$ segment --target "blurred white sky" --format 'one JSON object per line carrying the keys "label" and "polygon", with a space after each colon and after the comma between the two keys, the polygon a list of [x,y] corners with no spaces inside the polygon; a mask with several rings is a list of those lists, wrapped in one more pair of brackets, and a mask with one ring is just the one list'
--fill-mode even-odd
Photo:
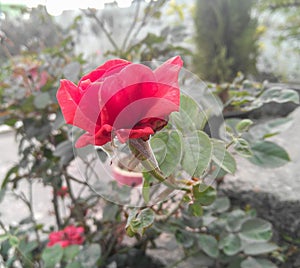
{"label": "blurred white sky", "polygon": [[76,10],[80,8],[84,9],[87,8],[95,8],[99,9],[104,8],[105,3],[109,3],[116,2],[120,8],[125,8],[130,6],[132,2],[132,0],[76,0],[68,1],[61,0],[63,1],[53,0],[0,0],[0,4],[20,4],[25,5],[29,7],[36,7],[39,5],[45,5],[49,14],[52,15],[56,16],[61,14],[64,10]]}

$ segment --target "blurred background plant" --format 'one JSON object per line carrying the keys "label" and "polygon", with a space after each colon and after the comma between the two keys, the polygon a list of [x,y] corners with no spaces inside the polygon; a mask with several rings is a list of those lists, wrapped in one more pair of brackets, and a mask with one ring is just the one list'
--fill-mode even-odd
{"label": "blurred background plant", "polygon": [[198,75],[203,79],[213,82],[219,83],[233,80],[239,71],[249,75],[254,75],[257,73],[256,66],[256,62],[258,55],[258,41],[261,33],[257,33],[257,19],[250,14],[254,5],[255,1],[249,1],[245,0],[241,1],[227,1],[222,0],[210,1],[202,1],[196,1],[196,6],[194,16],[196,31],[196,36],[195,41],[197,48],[197,53],[193,60],[194,65]]}
{"label": "blurred background plant", "polygon": [[282,12],[286,14],[285,20],[279,23],[278,27],[279,33],[278,38],[279,36],[279,42],[281,42],[288,39],[292,47],[298,51],[299,49],[299,35],[300,37],[299,28],[299,16],[297,16],[299,11],[300,5],[299,1],[294,1],[274,0],[267,1],[258,1],[258,7],[263,10],[267,10],[271,13]]}
{"label": "blurred background plant", "polygon": [[[44,7],[32,8],[16,7],[17,18],[4,10],[5,18],[1,17],[0,48],[1,67],[0,82],[0,124],[9,126],[15,132],[19,148],[19,162],[9,169],[2,181],[0,201],[12,194],[28,208],[28,216],[16,224],[11,224],[1,220],[0,249],[1,261],[7,267],[86,267],[158,267],[166,265],[146,255],[150,248],[160,247],[158,237],[169,233],[183,248],[183,257],[169,266],[174,267],[187,260],[208,267],[276,267],[274,263],[283,265],[292,249],[272,242],[272,224],[257,217],[255,211],[250,208],[234,208],[227,197],[216,197],[219,184],[227,173],[234,173],[236,168],[233,156],[239,154],[256,164],[268,167],[283,165],[291,160],[285,149],[266,139],[278,133],[290,124],[291,118],[274,118],[266,125],[252,126],[254,118],[241,120],[240,115],[228,116],[236,118],[227,121],[227,127],[217,127],[226,131],[215,140],[204,132],[206,121],[194,101],[186,97],[182,98],[182,108],[197,123],[197,132],[210,148],[212,142],[217,150],[206,157],[207,164],[216,166],[217,185],[205,187],[203,191],[195,188],[191,194],[173,198],[168,202],[137,211],[107,201],[90,188],[92,182],[84,180],[78,173],[74,173],[74,156],[72,144],[72,131],[64,122],[55,97],[61,77],[77,82],[82,75],[108,58],[118,57],[137,62],[161,61],[178,54],[183,56],[187,68],[194,66],[200,77],[208,81],[207,92],[215,94],[222,108],[220,116],[235,109],[249,116],[249,111],[255,110],[270,102],[285,103],[299,103],[298,94],[293,90],[273,87],[266,83],[253,82],[247,78],[257,75],[258,39],[257,20],[251,17],[253,1],[197,1],[194,7],[172,1],[160,0],[151,2],[135,1],[130,9],[121,10],[113,3],[102,10],[86,9],[63,16],[63,25],[59,19],[49,16]],[[44,206],[51,207],[51,220],[46,224],[37,221],[33,205],[32,186],[37,183],[50,188],[53,200]],[[68,241],[68,246],[53,245],[48,247],[48,235],[59,230],[72,230],[72,225],[84,227],[84,233],[78,243],[55,236],[54,242]],[[133,188],[124,186],[120,189],[114,181],[108,184],[106,190],[119,193],[119,203],[126,202]],[[190,150],[182,164],[184,170],[196,181],[204,176],[203,172],[194,173],[188,169],[195,153]],[[85,179],[96,175],[93,162],[82,158]],[[167,140],[167,149],[178,145],[178,139],[158,133],[157,139]],[[196,34],[195,43],[192,38],[195,34],[191,29],[191,12],[194,12]],[[218,148],[226,155],[225,161],[218,161]],[[184,121],[184,115],[172,118],[180,126]],[[184,87],[192,87],[193,80],[186,79]],[[24,180],[28,183],[28,193],[21,186]],[[97,151],[103,160],[107,157],[101,149]],[[151,145],[159,150],[154,138]],[[96,176],[99,183],[105,178]],[[120,19],[125,13],[127,20]]]}
{"label": "blurred background plant", "polygon": [[[258,1],[256,6],[258,14],[259,23],[266,31],[266,33],[262,39],[262,50],[267,52],[265,54],[261,59],[265,64],[264,73],[269,74],[268,78],[276,81],[295,82],[299,81],[299,71],[300,69],[298,64],[299,60],[299,16],[297,15],[299,12],[299,1],[269,0],[267,1]],[[271,59],[281,63],[276,66],[273,64]],[[289,60],[281,60],[284,58]],[[273,47],[273,49],[266,49],[269,48]],[[295,62],[293,59],[295,56]]]}

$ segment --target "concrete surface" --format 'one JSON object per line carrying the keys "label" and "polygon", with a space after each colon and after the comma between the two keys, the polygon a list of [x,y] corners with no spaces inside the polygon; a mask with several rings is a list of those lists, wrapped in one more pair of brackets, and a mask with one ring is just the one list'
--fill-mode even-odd
{"label": "concrete surface", "polygon": [[[0,181],[1,185],[7,170],[18,162],[18,152],[17,154],[18,147],[13,131],[2,131],[0,134],[0,146],[1,150],[0,159]],[[23,219],[29,215],[28,210],[26,206],[20,199],[16,198],[12,191],[7,191],[3,200],[0,205],[0,213],[1,221],[5,224],[16,224]],[[42,223],[47,223],[51,224],[51,220],[55,217],[48,217],[52,213],[50,208],[51,202],[51,189],[48,187],[44,187],[39,183],[33,183],[32,191],[33,201],[34,207],[33,207],[35,216],[38,221]],[[20,185],[16,191],[19,195],[22,191],[28,198],[29,184],[25,182],[21,182]]]}

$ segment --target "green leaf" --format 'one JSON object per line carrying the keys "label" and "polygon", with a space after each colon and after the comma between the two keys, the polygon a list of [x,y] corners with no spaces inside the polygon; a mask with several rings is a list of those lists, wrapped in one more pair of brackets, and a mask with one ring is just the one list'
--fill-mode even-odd
{"label": "green leaf", "polygon": [[101,256],[101,248],[99,244],[88,244],[90,245],[85,245],[78,255],[78,260],[83,268],[92,268],[96,267],[96,264],[99,259]]}
{"label": "green leaf", "polygon": [[239,121],[236,126],[236,130],[240,133],[247,132],[249,129],[252,124],[253,126],[253,121],[249,119],[242,119],[244,120]]}
{"label": "green leaf", "polygon": [[264,123],[266,124],[261,124],[261,126],[265,126],[267,131],[264,135],[264,138],[271,136],[273,136],[284,131],[288,129],[293,125],[294,119],[293,117],[284,117],[282,118],[277,118]]}
{"label": "green leaf", "polygon": [[274,136],[290,128],[294,121],[295,120],[291,117],[286,117],[282,118],[278,118],[271,120],[268,121],[261,124],[255,125],[249,132],[250,136],[251,134],[251,139],[255,140],[264,139]]}
{"label": "green leaf", "polygon": [[276,244],[265,242],[259,243],[255,242],[257,243],[249,243],[244,245],[243,250],[245,254],[249,255],[253,255],[266,254],[274,251],[278,249],[278,247]]}
{"label": "green leaf", "polygon": [[106,159],[107,161],[108,155],[105,151],[100,148],[97,148],[96,151],[97,154],[102,163],[105,163]]}
{"label": "green leaf", "polygon": [[155,218],[154,213],[151,209],[147,208],[138,212],[135,208],[130,212],[129,217],[128,217],[126,226],[127,234],[130,235],[133,233],[137,233],[141,235],[143,235],[146,229],[150,227],[153,223]]}
{"label": "green leaf", "polygon": [[133,231],[130,225],[126,227],[126,234],[130,237],[134,237],[136,233],[135,233],[134,229]]}
{"label": "green leaf", "polygon": [[204,234],[200,234],[199,237],[198,241],[200,246],[205,253],[209,256],[213,258],[217,258],[219,255],[218,243],[214,236]]}
{"label": "green leaf", "polygon": [[240,230],[242,225],[245,220],[245,216],[246,216],[245,212],[239,209],[237,209],[227,214],[226,225],[226,229],[231,232],[236,232]]}
{"label": "green leaf", "polygon": [[180,229],[176,230],[175,235],[176,241],[181,244],[184,248],[190,248],[194,245],[195,239],[194,241],[194,236],[193,234],[189,232],[184,230],[178,230]]}
{"label": "green leaf", "polygon": [[220,197],[216,199],[208,208],[213,211],[218,213],[222,213],[227,211],[230,207],[230,201],[228,197]]}
{"label": "green leaf", "polygon": [[5,118],[4,124],[13,128],[14,128],[16,123],[18,120],[17,118],[7,118],[6,120]]}
{"label": "green leaf", "polygon": [[211,204],[215,201],[216,197],[217,194],[215,189],[211,186],[210,186],[203,184],[196,184],[198,185],[194,185],[192,189],[193,196],[196,202],[204,206],[207,206]]}
{"label": "green leaf", "polygon": [[19,222],[20,225],[27,224],[32,222],[32,217],[30,216],[28,216],[26,217]]}
{"label": "green leaf", "polygon": [[184,136],[183,140],[183,144],[184,152],[182,160],[182,166],[186,172],[190,175],[194,177],[200,177],[207,168],[211,160],[212,154],[212,145],[210,139],[207,134],[201,131],[196,131]]}
{"label": "green leaf", "polygon": [[34,102],[34,106],[38,109],[43,109],[47,107],[51,102],[51,97],[49,93],[47,92],[43,92],[39,93],[36,97],[35,95]]}
{"label": "green leaf", "polygon": [[74,259],[75,257],[79,252],[79,246],[77,245],[72,245],[70,246],[69,246],[65,248],[64,247],[63,254],[63,258],[65,261],[69,261]]}
{"label": "green leaf", "polygon": [[243,108],[244,110],[249,111],[259,108],[265,104],[266,103],[274,102],[279,103],[294,102],[292,103],[299,104],[299,95],[296,90],[290,89],[286,89],[273,87],[264,91],[261,95],[252,102],[251,105],[247,106]]}
{"label": "green leaf", "polygon": [[24,268],[27,268],[32,267],[32,255],[34,254],[33,252],[38,246],[38,245],[37,241],[29,241],[26,239],[22,239],[24,240],[21,240],[18,246],[18,251],[22,257],[23,261]]}
{"label": "green leaf", "polygon": [[26,255],[31,252],[38,247],[38,245],[37,241],[28,241],[22,240],[19,246],[19,250],[25,255]]}
{"label": "green leaf", "polygon": [[51,247],[46,247],[42,253],[42,259],[44,262],[44,267],[47,268],[53,268],[62,260],[63,254],[63,248],[59,245],[55,245]]}
{"label": "green leaf", "polygon": [[60,163],[62,166],[68,164],[74,157],[73,146],[71,141],[67,140],[58,144],[58,145],[55,149],[54,153],[52,154],[55,156],[60,157]]}
{"label": "green leaf", "polygon": [[1,189],[4,189],[9,181],[11,176],[11,175],[15,174],[13,175],[17,176],[19,169],[19,165],[14,165],[16,166],[11,167],[6,174],[4,179],[1,185]]}
{"label": "green leaf", "polygon": [[182,155],[182,139],[178,132],[173,130],[169,132],[160,132],[155,135],[150,141],[151,147],[158,162],[160,168],[163,173],[166,177],[173,173],[176,168],[180,162]]}
{"label": "green leaf", "polygon": [[236,170],[236,162],[232,155],[226,150],[226,146],[224,142],[214,139],[212,139],[213,143],[213,149],[212,160],[220,167],[227,172],[233,175]]}
{"label": "green leaf", "polygon": [[240,237],[245,239],[259,242],[260,241],[269,241],[272,236],[272,224],[262,219],[256,218],[254,219],[250,219],[244,222],[241,228],[240,233]]}
{"label": "green leaf", "polygon": [[262,93],[258,100],[261,102],[266,103],[272,102],[281,103],[292,102],[296,104],[299,104],[299,96],[298,92],[292,89],[288,89],[278,88],[274,87],[267,90]]}
{"label": "green leaf", "polygon": [[176,129],[180,130],[181,133],[186,134],[191,132],[195,132],[195,130],[201,130],[204,128],[205,124],[207,121],[207,119],[204,113],[200,112],[199,107],[199,105],[191,98],[185,95],[181,95],[180,98],[180,110],[181,111],[172,113],[170,117],[170,122],[176,126]]}
{"label": "green leaf", "polygon": [[148,33],[146,37],[140,42],[143,44],[147,44],[148,46],[152,46],[154,44],[161,43],[166,39],[163,37],[159,36],[152,33]]}
{"label": "green leaf", "polygon": [[259,141],[252,145],[251,148],[253,155],[254,156],[248,159],[254,164],[262,167],[273,168],[279,167],[284,165],[290,161],[290,159],[288,153],[280,146],[272,142],[266,141]]}
{"label": "green leaf", "polygon": [[9,242],[12,247],[18,247],[20,242],[19,238],[16,236],[11,235],[10,237],[9,235]]}
{"label": "green leaf", "polygon": [[192,201],[192,198],[187,194],[183,196],[183,202],[188,203]]}
{"label": "green leaf", "polygon": [[[180,219],[180,224],[182,224],[181,229],[186,229],[184,228],[189,227],[193,229],[198,228],[202,226],[203,226],[203,217],[201,216],[202,217],[197,216],[193,216],[189,210],[189,209],[187,210],[183,210],[182,212],[182,216]],[[202,210],[202,207],[201,208]]]}
{"label": "green leaf", "polygon": [[6,189],[5,188],[1,189],[0,187],[0,204],[2,202],[4,198],[6,193]]}
{"label": "green leaf", "polygon": [[145,172],[144,174],[143,172],[144,181],[143,179],[142,194],[143,198],[146,204],[150,201],[150,182],[152,178],[152,177],[149,173]]}
{"label": "green leaf", "polygon": [[162,13],[159,11],[155,11],[151,16],[156,19],[159,19],[161,17]]}
{"label": "green leaf", "polygon": [[102,221],[105,222],[113,222],[117,219],[117,215],[118,215],[120,210],[119,206],[111,202],[107,202],[104,207],[103,210],[103,216]]}
{"label": "green leaf", "polygon": [[203,209],[201,204],[196,202],[189,204],[188,209],[188,210],[193,216],[200,217],[203,215]]}
{"label": "green leaf", "polygon": [[137,217],[137,219],[141,221],[142,222],[142,226],[145,228],[149,227],[153,224],[154,220],[154,214],[153,210],[152,210],[148,208],[141,210]]}
{"label": "green leaf", "polygon": [[250,145],[246,140],[242,138],[239,138],[235,140],[234,147],[235,151],[240,155],[244,157],[252,157],[253,155],[252,151],[251,150]]}
{"label": "green leaf", "polygon": [[277,266],[271,262],[269,260],[260,258],[261,259],[249,257],[241,263],[241,268],[277,268]]}
{"label": "green leaf", "polygon": [[9,234],[1,234],[0,237],[0,243],[8,239],[9,238]]}
{"label": "green leaf", "polygon": [[229,233],[231,234],[228,234],[221,239],[219,243],[219,248],[222,249],[227,256],[232,256],[238,253],[242,248],[242,246],[240,238],[235,234]]}
{"label": "green leaf", "polygon": [[76,261],[71,263],[70,263],[65,267],[68,268],[83,268],[80,263],[81,262]]}
{"label": "green leaf", "polygon": [[[226,132],[229,132],[227,133],[232,134],[236,136],[239,133],[237,133],[235,128],[238,123],[240,120],[236,118],[231,118],[229,119],[225,119],[225,125],[224,125]],[[225,136],[222,132],[222,134],[224,137],[225,140],[226,138],[226,134]]]}

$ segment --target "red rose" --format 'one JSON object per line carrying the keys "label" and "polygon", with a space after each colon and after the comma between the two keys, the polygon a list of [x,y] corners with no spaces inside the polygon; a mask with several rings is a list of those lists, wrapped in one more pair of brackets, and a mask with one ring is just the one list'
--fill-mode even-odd
{"label": "red rose", "polygon": [[70,245],[79,245],[83,244],[84,240],[83,233],[84,235],[84,228],[82,227],[76,227],[72,225],[69,225],[71,226],[67,226],[64,230],[56,231],[58,232],[53,232],[49,234],[49,241],[47,245],[49,247],[58,244],[62,247],[66,247]]}
{"label": "red rose", "polygon": [[90,73],[80,79],[78,86],[67,80],[61,80],[60,88],[57,93],[57,98],[66,122],[87,131],[77,140],[76,147],[82,147],[89,144],[102,145],[110,141],[116,136],[123,143],[130,139],[136,139],[141,138],[145,140],[149,139],[149,136],[164,127],[167,123],[169,114],[174,111],[179,111],[180,93],[178,83],[178,75],[183,63],[180,57],[178,56],[170,59],[153,71],[147,66],[140,64],[136,64],[120,59],[110,60]]}
{"label": "red rose", "polygon": [[83,227],[79,227],[69,226],[65,228],[64,231],[69,240],[70,244],[82,244],[84,240],[83,236],[84,230],[84,228]]}

